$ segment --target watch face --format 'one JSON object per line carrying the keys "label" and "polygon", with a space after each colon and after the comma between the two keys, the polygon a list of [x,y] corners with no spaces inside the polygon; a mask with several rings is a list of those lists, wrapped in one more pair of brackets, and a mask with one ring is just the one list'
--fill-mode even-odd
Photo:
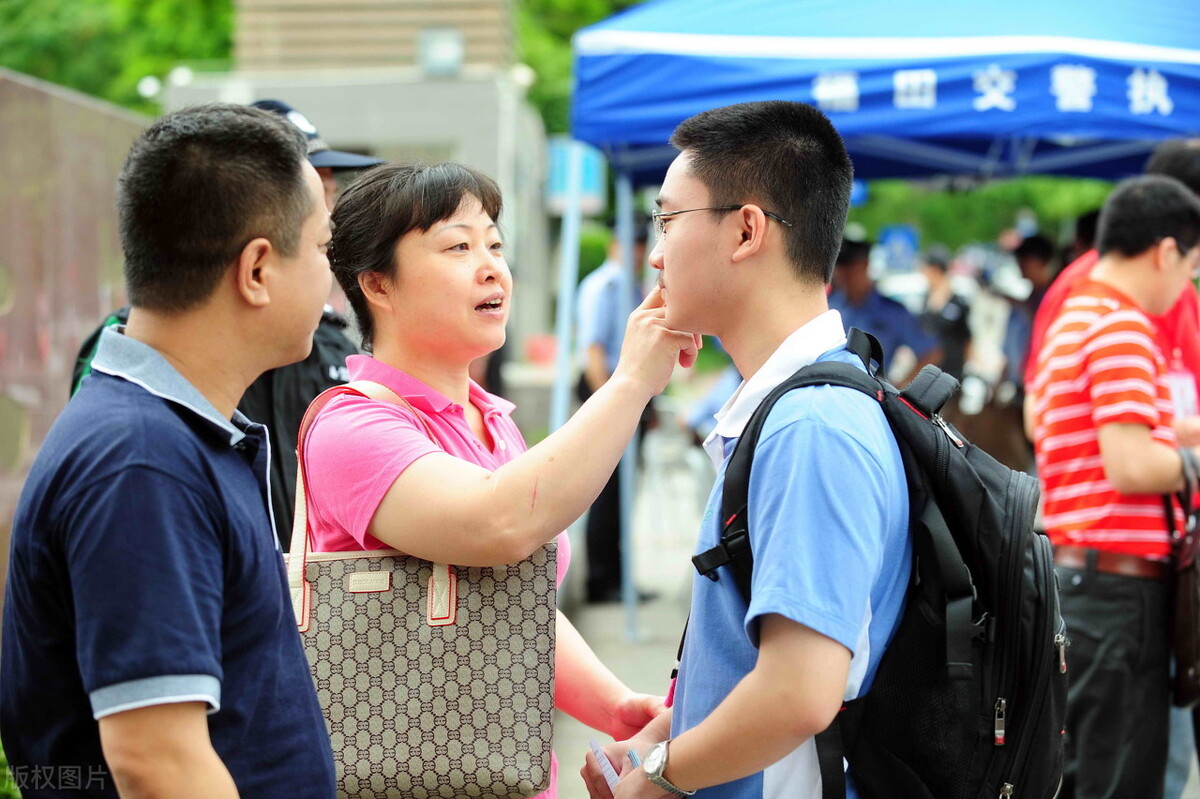
{"label": "watch face", "polygon": [[658,774],[662,770],[665,753],[665,747],[661,745],[657,745],[648,753],[644,764],[644,768],[647,773],[653,773]]}

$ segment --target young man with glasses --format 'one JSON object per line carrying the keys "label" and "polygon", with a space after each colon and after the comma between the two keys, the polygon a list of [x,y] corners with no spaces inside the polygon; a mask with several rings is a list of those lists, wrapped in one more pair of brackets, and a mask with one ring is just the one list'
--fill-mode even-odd
{"label": "young man with glasses", "polygon": [[[694,578],[690,620],[671,709],[633,738],[607,750],[614,760],[634,748],[645,763],[634,770],[628,762],[615,795],[620,799],[688,795],[726,799],[820,799],[821,783],[813,736],[827,727],[844,702],[867,690],[902,610],[911,562],[907,489],[899,450],[877,402],[851,389],[816,387],[790,393],[773,407],[756,448],[749,489],[749,525],[754,561],[752,600],[748,608],[726,566],[716,570],[717,580]],[[660,273],[668,323],[676,329],[719,336],[745,380],[720,413],[705,446],[720,471],[702,525],[697,553],[718,543],[724,465],[756,406],[783,380],[814,361],[858,362],[848,350],[841,316],[828,308],[826,296],[849,205],[852,168],[841,138],[822,114],[808,105],[777,101],[736,105],[707,112],[682,122],[671,141],[681,152],[665,176],[656,217],[659,239],[649,261]],[[583,774],[593,796],[609,796],[594,759],[590,755]]]}

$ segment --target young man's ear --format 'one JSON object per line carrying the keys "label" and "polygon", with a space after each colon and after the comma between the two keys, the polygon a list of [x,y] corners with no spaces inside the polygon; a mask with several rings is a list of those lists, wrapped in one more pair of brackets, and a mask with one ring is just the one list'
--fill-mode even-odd
{"label": "young man's ear", "polygon": [[240,296],[250,305],[256,307],[264,307],[269,303],[270,299],[267,287],[267,277],[266,272],[274,266],[277,256],[276,250],[267,238],[259,237],[250,241],[239,254],[233,269],[235,286]]}
{"label": "young man's ear", "polygon": [[738,211],[734,212],[738,218],[738,231],[740,240],[731,257],[734,262],[739,262],[758,254],[763,248],[768,230],[768,219],[760,207],[753,204],[746,204]]}

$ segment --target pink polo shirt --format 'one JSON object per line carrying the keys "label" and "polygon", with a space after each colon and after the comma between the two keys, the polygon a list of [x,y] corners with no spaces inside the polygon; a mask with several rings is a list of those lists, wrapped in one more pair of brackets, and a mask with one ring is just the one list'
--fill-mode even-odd
{"label": "pink polo shirt", "polygon": [[[313,423],[305,443],[304,460],[309,521],[314,551],[336,551],[386,549],[386,545],[367,533],[368,525],[388,489],[408,466],[425,455],[442,451],[494,471],[528,449],[520,432],[510,417],[515,406],[470,382],[470,401],[482,414],[492,445],[490,450],[472,433],[461,406],[417,379],[370,356],[356,354],[347,359],[350,380],[370,380],[384,385],[408,401],[435,435],[431,441],[421,421],[411,411],[401,406],[351,395],[332,398]],[[557,581],[560,586],[572,555],[569,540],[565,533],[558,536]],[[551,787],[537,799],[555,799],[558,765],[552,758]]]}

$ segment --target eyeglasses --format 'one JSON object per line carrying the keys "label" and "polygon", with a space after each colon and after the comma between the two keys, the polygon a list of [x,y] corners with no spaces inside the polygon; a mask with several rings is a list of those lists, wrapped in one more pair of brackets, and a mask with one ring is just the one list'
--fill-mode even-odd
{"label": "eyeglasses", "polygon": [[[670,212],[652,211],[651,216],[654,221],[657,237],[661,240],[665,235],[665,223],[667,219],[678,215],[698,211],[722,211],[727,212],[737,210],[745,206],[744,205],[734,205],[688,209]],[[788,227],[793,227],[792,223],[774,213],[763,210],[764,215]]]}

